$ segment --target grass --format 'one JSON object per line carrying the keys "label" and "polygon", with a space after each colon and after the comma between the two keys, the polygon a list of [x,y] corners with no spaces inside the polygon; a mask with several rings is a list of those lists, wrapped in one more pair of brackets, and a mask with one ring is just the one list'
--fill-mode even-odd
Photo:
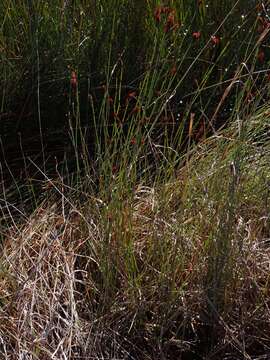
{"label": "grass", "polygon": [[[269,154],[267,138],[262,147],[247,136],[243,142],[239,140],[238,129],[229,129],[199,145],[189,161],[170,182],[149,186],[139,183],[131,189],[122,179],[129,177],[128,170],[111,182],[110,199],[106,191],[97,198],[88,193],[84,202],[77,203],[75,189],[66,199],[63,190],[52,206],[45,202],[19,229],[10,229],[2,252],[1,289],[1,336],[6,354],[16,351],[34,358],[50,357],[84,358],[122,357],[135,358],[151,358],[157,351],[162,357],[187,356],[217,358],[226,354],[227,358],[254,358],[268,353],[269,341],[269,303],[268,194],[268,172]],[[267,107],[247,119],[249,133],[253,138],[257,123],[269,118]],[[125,180],[129,185],[133,180]]]}
{"label": "grass", "polygon": [[[267,359],[270,353],[269,278],[269,96],[267,45],[269,27],[266,6],[238,1],[212,2],[209,6],[204,2],[187,2],[125,1],[93,2],[88,5],[81,1],[61,2],[57,5],[29,1],[22,4],[5,0],[1,6],[2,103],[0,125],[7,119],[17,119],[17,129],[3,128],[1,173],[0,220],[1,244],[0,269],[0,355],[6,359],[228,359]],[[19,176],[6,139],[13,137],[15,143],[17,130],[21,130],[20,155],[25,181]],[[68,135],[68,147],[51,164],[48,136],[62,145],[61,127]],[[27,131],[40,139],[39,148],[31,153],[26,145]]]}

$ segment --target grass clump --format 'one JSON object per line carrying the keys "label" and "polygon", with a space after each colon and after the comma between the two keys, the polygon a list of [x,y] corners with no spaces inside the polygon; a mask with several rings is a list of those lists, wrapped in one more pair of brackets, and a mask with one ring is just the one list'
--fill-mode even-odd
{"label": "grass clump", "polygon": [[196,358],[219,358],[225,354],[227,358],[250,359],[268,354],[269,340],[269,245],[268,183],[269,143],[266,137],[262,145],[255,137],[257,122],[267,124],[268,106],[264,106],[245,120],[241,134],[235,124],[199,144],[186,162],[168,182],[157,181],[151,185],[132,178],[128,166],[111,176],[109,194],[100,186],[100,191],[94,196],[88,193],[82,203],[76,203],[74,193],[54,201],[54,206],[43,203],[22,227],[10,229],[2,251],[1,264],[1,323],[0,328],[3,355],[15,352],[32,358],[51,357],[84,358],[153,358],[154,352],[161,358],[170,358],[192,356]]}
{"label": "grass clump", "polygon": [[[7,128],[1,141],[1,220],[0,287],[0,353],[3,358],[52,359],[155,359],[263,359],[269,356],[270,341],[269,292],[269,104],[268,63],[267,59],[268,11],[264,4],[243,7],[244,1],[212,2],[210,7],[204,2],[110,1],[91,2],[90,6],[80,0],[51,6],[46,0],[41,4],[30,1],[20,4],[10,1],[2,1],[1,36],[3,76],[1,120],[14,118],[18,121],[16,131]],[[12,157],[7,139],[21,130],[19,153]],[[27,131],[41,143],[31,151],[27,146]],[[53,142],[58,144],[54,153],[49,150]],[[67,142],[59,154],[64,135]]]}

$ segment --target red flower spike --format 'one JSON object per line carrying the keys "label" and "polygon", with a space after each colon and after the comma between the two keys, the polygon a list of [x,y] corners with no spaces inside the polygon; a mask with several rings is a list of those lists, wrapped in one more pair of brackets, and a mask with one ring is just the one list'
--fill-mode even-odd
{"label": "red flower spike", "polygon": [[166,24],[164,30],[166,33],[174,27],[175,23],[175,15],[174,11],[170,11],[168,15]]}
{"label": "red flower spike", "polygon": [[118,166],[117,165],[113,165],[112,168],[112,173],[115,174],[118,170]]}
{"label": "red flower spike", "polygon": [[201,36],[201,32],[199,31],[197,32],[193,32],[192,35],[194,39],[198,40]]}
{"label": "red flower spike", "polygon": [[264,50],[260,49],[257,56],[259,62],[262,63],[265,61],[265,54]]}
{"label": "red flower spike", "polygon": [[218,45],[220,42],[220,38],[217,36],[213,35],[212,37],[211,35],[211,40],[214,45]]}
{"label": "red flower spike", "polygon": [[132,144],[130,145],[135,145],[137,142],[135,138],[132,138],[130,142]]}
{"label": "red flower spike", "polygon": [[136,99],[136,92],[134,91],[130,91],[127,95],[125,100],[126,104],[128,103],[130,99]]}
{"label": "red flower spike", "polygon": [[173,26],[175,22],[175,12],[173,11],[171,12],[170,12],[167,19],[167,23],[171,26]]}
{"label": "red flower spike", "polygon": [[162,13],[166,14],[170,14],[173,10],[169,7],[162,7],[161,12],[162,10]]}
{"label": "red flower spike", "polygon": [[177,72],[177,68],[175,64],[174,64],[170,71],[170,73],[172,76],[176,74]]}
{"label": "red flower spike", "polygon": [[77,80],[77,76],[75,71],[72,71],[71,73],[71,77],[70,82],[73,89],[76,89],[77,87],[78,82]]}

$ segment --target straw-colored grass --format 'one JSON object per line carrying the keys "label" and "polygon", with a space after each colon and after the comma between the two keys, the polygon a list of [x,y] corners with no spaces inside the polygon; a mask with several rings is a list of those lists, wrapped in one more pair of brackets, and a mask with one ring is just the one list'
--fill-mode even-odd
{"label": "straw-colored grass", "polygon": [[132,190],[123,188],[121,181],[115,175],[110,198],[102,198],[103,194],[90,195],[79,206],[66,198],[54,198],[54,204],[43,203],[28,220],[17,229],[11,229],[2,248],[0,294],[1,303],[0,318],[1,354],[8,359],[81,359],[128,358],[132,359],[179,358],[192,354],[196,358],[257,359],[266,358],[270,347],[269,280],[270,253],[269,248],[269,142],[264,128],[265,140],[262,146],[256,139],[255,131],[258,122],[267,124],[268,112],[267,106],[245,120],[244,135],[239,137],[239,128],[234,126],[199,144],[187,161],[167,183],[156,183],[150,186],[137,183]]}

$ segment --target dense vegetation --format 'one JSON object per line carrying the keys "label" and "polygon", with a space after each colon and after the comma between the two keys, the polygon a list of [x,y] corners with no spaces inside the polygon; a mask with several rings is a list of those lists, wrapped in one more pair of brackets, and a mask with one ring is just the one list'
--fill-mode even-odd
{"label": "dense vegetation", "polygon": [[238,0],[181,0],[160,2],[155,0],[27,1],[3,0],[0,4],[0,78],[1,82],[0,145],[0,241],[0,358],[12,359],[267,359],[270,355],[269,273],[270,265],[269,173],[270,155],[269,128],[270,111],[269,102],[269,56],[270,6],[268,1]]}

